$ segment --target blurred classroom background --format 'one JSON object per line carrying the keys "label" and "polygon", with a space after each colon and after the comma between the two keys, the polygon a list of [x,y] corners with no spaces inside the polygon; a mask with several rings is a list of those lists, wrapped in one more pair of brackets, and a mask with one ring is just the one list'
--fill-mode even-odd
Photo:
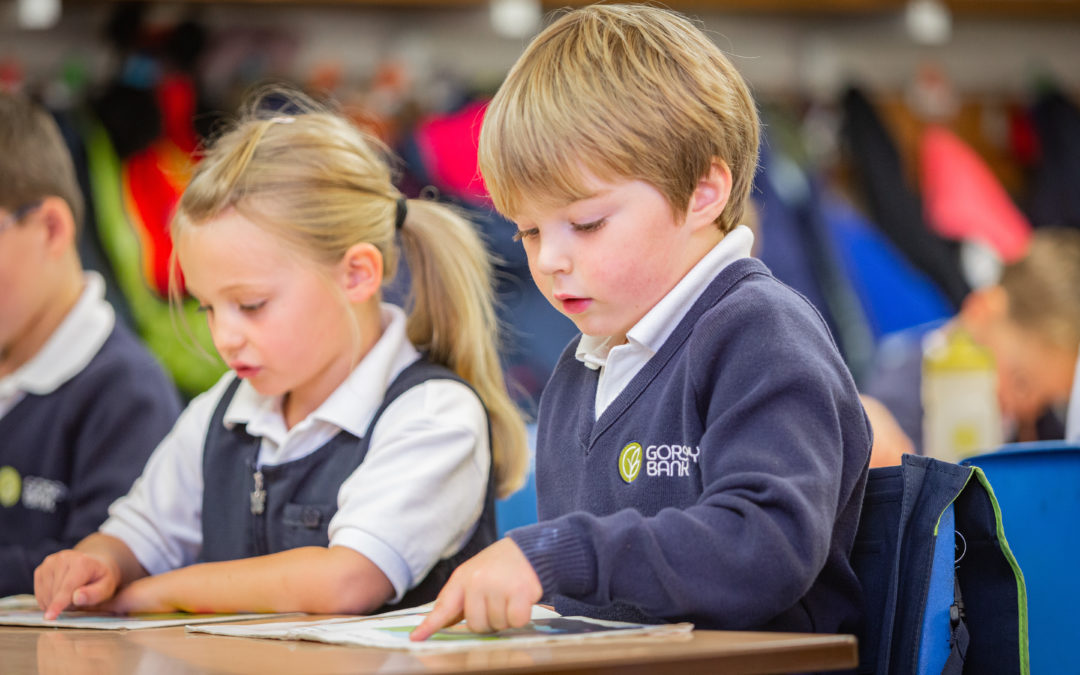
{"label": "blurred classroom background", "polygon": [[[1001,263],[1019,256],[1034,227],[1080,225],[1080,0],[669,0],[668,5],[699,19],[745,75],[759,100],[765,126],[762,162],[755,187],[757,253],[780,278],[801,291],[821,309],[858,381],[881,335],[952,315],[969,289],[990,282]],[[224,368],[188,343],[200,340],[212,353],[202,320],[193,314],[177,328],[167,309],[168,217],[185,182],[191,152],[253,85],[270,80],[287,81],[335,98],[400,156],[400,184],[405,193],[449,200],[474,215],[500,259],[498,291],[507,328],[505,365],[523,406],[531,410],[553,364],[575,329],[535,292],[521,248],[509,239],[515,228],[490,210],[475,171],[475,137],[483,105],[548,12],[565,4],[524,0],[153,2],[134,3],[99,0],[0,0],[0,88],[29,92],[56,113],[74,152],[89,207],[82,249],[85,264],[106,274],[113,304],[160,357],[188,397],[210,385]]]}

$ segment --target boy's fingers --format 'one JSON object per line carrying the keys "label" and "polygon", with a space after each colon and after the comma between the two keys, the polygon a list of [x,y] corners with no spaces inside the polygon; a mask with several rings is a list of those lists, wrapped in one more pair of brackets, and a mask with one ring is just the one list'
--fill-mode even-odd
{"label": "boy's fingers", "polygon": [[473,592],[466,594],[464,601],[464,617],[470,631],[478,633],[485,633],[490,632],[491,628],[488,613],[488,604],[485,595],[474,590]]}
{"label": "boy's fingers", "polygon": [[507,607],[507,620],[510,627],[516,628],[526,625],[531,619],[531,612],[532,606],[524,596],[520,595],[514,595],[509,599]]}
{"label": "boy's fingers", "polygon": [[457,623],[462,620],[462,594],[450,588],[445,588],[438,598],[433,609],[419,626],[410,633],[410,641],[421,641],[425,640],[443,627]]}
{"label": "boy's fingers", "polygon": [[489,596],[486,601],[486,614],[489,632],[497,632],[506,629],[508,626],[507,609],[508,605],[508,599],[504,596],[497,595],[493,596]]}

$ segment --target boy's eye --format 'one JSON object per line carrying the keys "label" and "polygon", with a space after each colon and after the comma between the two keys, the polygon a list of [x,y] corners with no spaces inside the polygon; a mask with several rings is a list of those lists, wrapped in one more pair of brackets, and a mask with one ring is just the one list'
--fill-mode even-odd
{"label": "boy's eye", "polygon": [[538,228],[529,228],[531,229],[521,230],[517,231],[513,236],[513,241],[520,241],[524,239],[532,238],[539,235]]}
{"label": "boy's eye", "polygon": [[266,302],[267,301],[263,300],[257,302],[244,304],[244,303],[239,304],[239,310],[246,312],[253,312],[258,310],[265,306]]}
{"label": "boy's eye", "polygon": [[591,232],[599,229],[606,223],[606,219],[600,219],[595,221],[580,224],[576,223],[570,223],[576,232]]}

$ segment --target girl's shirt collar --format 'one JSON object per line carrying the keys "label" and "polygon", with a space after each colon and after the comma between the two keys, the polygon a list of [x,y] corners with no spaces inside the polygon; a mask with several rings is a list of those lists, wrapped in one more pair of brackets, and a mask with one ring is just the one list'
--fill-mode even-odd
{"label": "girl's shirt collar", "polygon": [[406,317],[402,309],[384,302],[381,307],[383,330],[381,337],[348,376],[315,411],[291,429],[286,429],[281,407],[282,396],[262,396],[247,381],[241,382],[224,415],[225,425],[244,424],[249,434],[259,437],[280,448],[292,437],[309,432],[312,427],[326,425],[345,430],[358,437],[362,436],[382,401],[382,395],[397,374],[419,357],[419,353],[406,337],[405,328]]}

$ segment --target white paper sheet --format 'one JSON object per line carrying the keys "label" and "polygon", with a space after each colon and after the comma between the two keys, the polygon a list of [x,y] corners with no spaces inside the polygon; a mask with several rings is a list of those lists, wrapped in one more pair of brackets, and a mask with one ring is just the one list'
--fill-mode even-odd
{"label": "white paper sheet", "polygon": [[532,621],[524,627],[491,634],[477,634],[470,632],[464,623],[443,629],[424,642],[410,642],[408,633],[422,622],[426,612],[393,616],[335,619],[310,622],[266,623],[237,626],[189,626],[186,630],[219,635],[290,640],[306,640],[333,644],[361,646],[414,651],[430,651],[522,646],[554,642],[565,642],[637,636],[669,636],[689,633],[694,625],[687,623],[659,625],[650,625],[605,621],[581,617],[564,617],[544,608],[534,606]]}
{"label": "white paper sheet", "polygon": [[0,597],[0,625],[59,628],[72,628],[110,630],[132,630],[205,623],[216,623],[286,616],[289,614],[201,614],[179,613],[155,613],[128,615],[115,615],[101,612],[81,611],[65,611],[55,620],[46,620],[33,597],[28,595]]}

